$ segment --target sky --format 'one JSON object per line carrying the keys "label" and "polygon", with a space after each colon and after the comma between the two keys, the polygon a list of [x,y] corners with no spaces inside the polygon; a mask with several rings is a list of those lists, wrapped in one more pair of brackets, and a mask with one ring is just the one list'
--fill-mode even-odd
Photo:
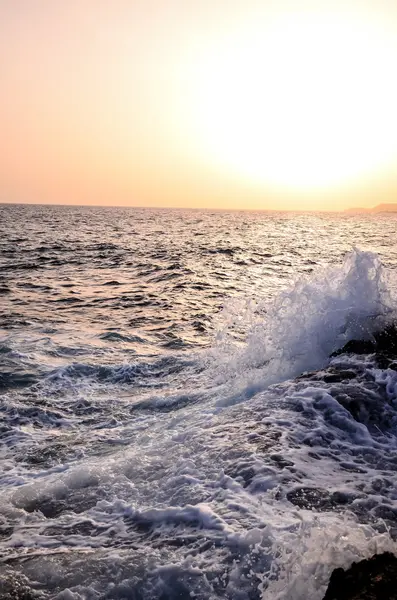
{"label": "sky", "polygon": [[272,0],[0,0],[0,202],[191,207],[234,209],[338,210],[353,206],[372,206],[382,202],[397,202],[397,81],[394,73],[397,62],[397,3],[393,0]]}

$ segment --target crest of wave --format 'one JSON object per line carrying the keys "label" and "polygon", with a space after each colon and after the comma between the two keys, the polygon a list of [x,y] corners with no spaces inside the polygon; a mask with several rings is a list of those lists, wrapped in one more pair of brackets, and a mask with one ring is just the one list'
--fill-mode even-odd
{"label": "crest of wave", "polygon": [[[260,383],[260,388],[298,375],[305,371],[323,368],[327,364],[330,354],[352,339],[369,339],[373,332],[383,327],[396,316],[396,287],[393,282],[392,272],[385,268],[376,254],[355,249],[346,255],[343,264],[321,268],[310,275],[297,279],[294,284],[276,296],[271,303],[246,304],[242,312],[230,307],[224,310],[223,319],[227,323],[218,333],[216,346],[214,350],[218,379],[223,380],[243,376],[252,383]],[[236,341],[236,332],[240,333],[245,328],[244,343]]]}

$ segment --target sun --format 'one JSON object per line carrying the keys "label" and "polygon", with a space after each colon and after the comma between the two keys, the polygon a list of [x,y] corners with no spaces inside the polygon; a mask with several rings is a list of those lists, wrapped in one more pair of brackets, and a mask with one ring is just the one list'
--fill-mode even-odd
{"label": "sun", "polygon": [[193,68],[192,91],[193,120],[196,128],[195,135],[202,153],[218,168],[257,184],[300,192],[324,189],[345,185],[389,167],[397,157],[397,80],[394,75],[397,58],[397,45],[391,33],[378,22],[345,15],[313,13],[284,15],[270,22],[247,26],[209,46]]}

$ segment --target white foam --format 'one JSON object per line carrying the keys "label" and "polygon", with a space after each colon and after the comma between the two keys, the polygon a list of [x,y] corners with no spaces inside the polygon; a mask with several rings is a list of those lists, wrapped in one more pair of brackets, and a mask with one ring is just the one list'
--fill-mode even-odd
{"label": "white foam", "polygon": [[375,380],[385,386],[385,388],[388,398],[392,401],[393,405],[397,407],[397,372],[390,368],[385,370],[379,369],[373,369],[372,373],[373,372]]}

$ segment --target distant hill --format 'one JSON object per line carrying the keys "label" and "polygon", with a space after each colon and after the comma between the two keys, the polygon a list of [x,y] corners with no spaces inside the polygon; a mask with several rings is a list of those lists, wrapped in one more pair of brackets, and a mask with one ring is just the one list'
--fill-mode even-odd
{"label": "distant hill", "polygon": [[383,204],[380,204],[375,207],[371,209],[370,208],[371,212],[396,212],[397,214],[397,204],[395,203],[391,203],[385,204],[387,203]]}
{"label": "distant hill", "polygon": [[397,203],[383,203],[371,208],[366,208],[356,207],[350,208],[345,210],[345,212],[352,213],[386,213],[384,212],[391,213],[397,213]]}

